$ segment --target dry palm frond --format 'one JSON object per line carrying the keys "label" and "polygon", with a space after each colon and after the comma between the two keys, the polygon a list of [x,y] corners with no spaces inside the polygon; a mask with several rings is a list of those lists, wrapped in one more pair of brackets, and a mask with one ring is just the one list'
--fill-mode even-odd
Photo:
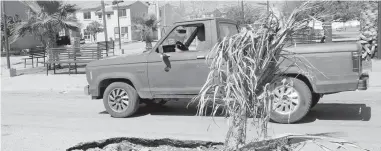
{"label": "dry palm frond", "polygon": [[280,68],[281,58],[286,58],[282,54],[283,48],[291,35],[295,32],[306,27],[311,18],[317,18],[319,15],[302,18],[308,10],[314,8],[310,2],[305,2],[291,12],[288,17],[284,16],[280,13],[275,13],[272,11],[261,19],[263,25],[256,29],[240,33],[230,37],[226,37],[214,47],[207,57],[207,61],[210,65],[211,70],[205,84],[198,95],[191,102],[198,101],[198,115],[206,115],[209,104],[212,104],[212,110],[211,114],[214,116],[219,108],[223,108],[226,114],[230,116],[230,121],[229,130],[225,142],[226,150],[234,150],[245,144],[246,134],[247,114],[253,117],[253,125],[256,126],[261,140],[267,138],[267,126],[272,108],[273,91],[276,81],[282,81],[281,84],[286,84],[277,73],[281,72]]}
{"label": "dry palm frond", "polygon": [[[243,151],[253,150],[257,151],[288,150],[292,150],[306,144],[307,143],[313,143],[315,144],[324,150],[326,150],[333,151],[342,148],[344,148],[349,149],[346,147],[351,147],[351,148],[365,151],[369,151],[366,149],[364,149],[355,144],[356,143],[351,142],[341,139],[337,138],[342,135],[342,133],[336,132],[331,132],[333,133],[329,133],[307,134],[303,135],[295,134],[289,134],[285,136],[276,137],[271,139],[268,139],[256,142],[249,143],[243,147],[238,150]],[[334,149],[329,148],[324,145],[321,144],[325,142],[327,142],[336,146],[336,148]]]}

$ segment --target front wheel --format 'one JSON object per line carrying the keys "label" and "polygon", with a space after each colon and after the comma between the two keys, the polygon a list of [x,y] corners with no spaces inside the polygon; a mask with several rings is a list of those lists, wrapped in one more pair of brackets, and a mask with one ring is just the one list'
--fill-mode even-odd
{"label": "front wheel", "polygon": [[286,77],[286,81],[285,84],[279,85],[273,90],[274,96],[273,109],[271,113],[271,119],[275,122],[285,124],[298,122],[300,120],[309,112],[312,101],[312,94],[308,86],[302,81],[298,79]]}
{"label": "front wheel", "polygon": [[114,82],[109,85],[106,89],[103,96],[103,102],[106,110],[112,117],[119,118],[123,118],[128,117],[135,113],[139,107],[139,98],[136,90],[130,85],[126,83],[122,82]]}

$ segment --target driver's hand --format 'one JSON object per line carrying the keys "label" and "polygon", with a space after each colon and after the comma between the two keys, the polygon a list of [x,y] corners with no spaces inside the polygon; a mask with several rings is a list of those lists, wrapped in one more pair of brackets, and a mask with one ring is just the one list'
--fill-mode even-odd
{"label": "driver's hand", "polygon": [[182,50],[176,47],[175,48],[175,52],[182,52]]}

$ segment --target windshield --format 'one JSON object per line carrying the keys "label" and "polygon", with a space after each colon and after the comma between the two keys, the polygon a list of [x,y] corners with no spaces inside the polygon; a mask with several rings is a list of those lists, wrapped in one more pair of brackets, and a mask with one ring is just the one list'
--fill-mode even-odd
{"label": "windshield", "polygon": [[219,35],[219,39],[223,39],[225,37],[234,35],[238,33],[238,29],[236,25],[235,24],[227,23],[219,23],[219,29],[220,33]]}

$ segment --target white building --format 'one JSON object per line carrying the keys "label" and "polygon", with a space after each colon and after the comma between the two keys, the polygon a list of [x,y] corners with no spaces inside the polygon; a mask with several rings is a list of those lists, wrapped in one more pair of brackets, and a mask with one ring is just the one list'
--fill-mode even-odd
{"label": "white building", "polygon": [[[132,23],[131,19],[134,17],[142,17],[147,15],[148,11],[148,6],[142,2],[138,1],[127,1],[125,2],[119,3],[119,18],[121,34],[121,42],[127,42],[133,40],[139,40],[141,34],[137,32],[131,27]],[[103,22],[102,7],[99,2],[99,5],[93,6],[88,6],[90,7],[80,9],[76,14],[77,18],[82,25],[81,28],[81,33],[82,37],[80,37],[85,39],[86,43],[90,43],[100,41],[105,41],[104,32],[98,33],[96,36],[96,41],[86,30],[87,26],[94,21],[99,22],[103,27]],[[118,27],[118,10],[116,5],[108,5],[106,4],[105,8],[107,28],[108,40],[112,39],[117,43],[119,38]]]}

